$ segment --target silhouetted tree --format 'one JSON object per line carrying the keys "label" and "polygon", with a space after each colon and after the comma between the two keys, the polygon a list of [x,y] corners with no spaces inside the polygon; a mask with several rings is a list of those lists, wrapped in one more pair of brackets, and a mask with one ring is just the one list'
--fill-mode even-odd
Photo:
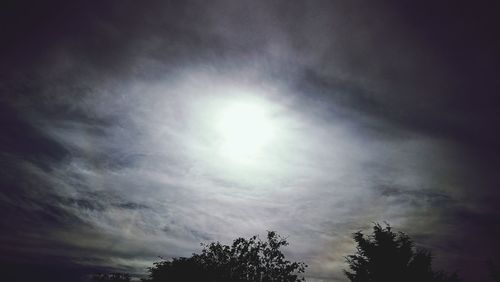
{"label": "silhouetted tree", "polygon": [[95,282],[130,282],[131,280],[131,278],[129,274],[123,273],[113,273],[109,274],[96,274],[92,277],[92,281]]}
{"label": "silhouetted tree", "polygon": [[429,251],[421,249],[416,249],[412,240],[406,234],[401,232],[395,233],[388,224],[385,228],[378,224],[374,224],[372,235],[366,237],[362,232],[357,232],[352,235],[357,245],[357,249],[355,254],[346,257],[350,270],[343,270],[351,282],[389,282],[394,281],[417,282],[449,282],[460,281],[456,274],[451,275],[441,272],[436,272],[431,269],[432,257]]}
{"label": "silhouetted tree", "polygon": [[261,241],[256,235],[248,239],[240,238],[233,241],[232,245],[224,245],[218,242],[206,245],[200,254],[194,254],[189,258],[175,258],[171,260],[164,260],[154,263],[153,267],[149,268],[149,278],[142,280],[145,282],[162,282],[175,281],[242,282],[250,281],[267,282],[274,281],[287,282],[304,281],[304,278],[297,276],[305,271],[306,265],[302,262],[292,262],[287,260],[279,248],[289,245],[287,241],[279,236],[275,232],[271,231],[267,235],[267,241]]}
{"label": "silhouetted tree", "polygon": [[500,282],[500,264],[496,263],[492,260],[488,261],[488,271],[486,280],[481,280],[484,282]]}

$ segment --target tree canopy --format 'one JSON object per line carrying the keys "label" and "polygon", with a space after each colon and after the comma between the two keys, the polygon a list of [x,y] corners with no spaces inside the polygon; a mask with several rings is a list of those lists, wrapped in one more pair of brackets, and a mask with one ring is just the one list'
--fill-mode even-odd
{"label": "tree canopy", "polygon": [[[225,245],[219,242],[213,242],[209,244],[202,244],[203,248],[200,253],[195,253],[190,257],[181,257],[157,261],[148,270],[147,276],[141,282],[167,282],[190,281],[223,282],[292,282],[305,281],[303,274],[307,265],[302,262],[294,262],[287,260],[281,250],[288,242],[273,231],[268,231],[266,240],[262,240],[257,236],[253,236],[247,239],[243,238],[237,238],[229,245]],[[353,238],[356,244],[356,249],[355,253],[346,257],[348,268],[344,272],[348,279],[353,282],[460,282],[458,275],[432,270],[432,253],[422,248],[417,248],[408,235],[402,232],[394,232],[391,226],[387,225],[374,224],[372,234],[366,235],[360,231],[353,234]],[[93,282],[130,282],[130,276],[126,274],[113,273],[94,275]],[[498,270],[492,264],[490,276],[488,281],[498,281]]]}
{"label": "tree canopy", "polygon": [[488,262],[488,271],[487,276],[486,278],[481,281],[483,282],[500,282],[500,264],[499,264],[492,260],[491,260],[489,261]]}
{"label": "tree canopy", "polygon": [[455,282],[459,280],[456,274],[450,275],[443,272],[433,271],[432,266],[432,257],[430,252],[424,249],[417,249],[409,236],[402,232],[395,233],[389,225],[383,227],[379,224],[374,224],[372,235],[366,236],[361,232],[354,233],[353,237],[357,245],[355,254],[345,257],[350,269],[344,271],[351,282],[389,282],[393,281],[420,282],[424,281],[429,282]]}
{"label": "tree canopy", "polygon": [[130,282],[131,278],[129,274],[123,273],[113,273],[105,274],[107,273],[103,273],[99,274],[95,274],[92,278],[92,281],[95,282]]}
{"label": "tree canopy", "polygon": [[200,254],[194,254],[188,258],[174,258],[170,260],[164,260],[154,263],[153,267],[149,268],[149,276],[142,282],[193,281],[224,282],[244,282],[257,281],[262,282],[279,281],[286,282],[305,281],[299,275],[305,271],[306,265],[302,262],[292,262],[285,259],[285,255],[280,251],[281,247],[287,246],[288,242],[271,230],[267,235],[267,241],[261,241],[257,235],[248,239],[238,238],[230,245],[226,245],[216,242],[205,245]]}

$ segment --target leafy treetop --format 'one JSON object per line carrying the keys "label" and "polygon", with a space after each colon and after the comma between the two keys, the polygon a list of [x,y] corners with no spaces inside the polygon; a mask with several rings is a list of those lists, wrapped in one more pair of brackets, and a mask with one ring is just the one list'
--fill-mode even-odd
{"label": "leafy treetop", "polygon": [[194,254],[188,258],[177,258],[155,262],[153,267],[149,268],[149,277],[142,281],[146,282],[189,281],[228,282],[251,282],[249,281],[268,282],[274,281],[287,282],[304,281],[304,277],[299,277],[300,273],[304,273],[306,266],[304,262],[292,262],[287,260],[279,248],[289,245],[287,241],[279,236],[273,231],[269,231],[267,235],[267,241],[262,241],[256,235],[248,239],[243,238],[239,238],[233,241],[232,245],[224,245],[219,242],[211,243],[205,246],[200,254]]}
{"label": "leafy treetop", "polygon": [[389,225],[383,227],[379,224],[375,224],[373,228],[373,232],[370,236],[366,236],[361,232],[354,233],[353,237],[357,245],[355,254],[345,257],[350,270],[344,270],[346,275],[351,282],[390,282],[394,281],[419,282],[455,282],[459,280],[456,274],[451,275],[441,272],[432,271],[432,257],[429,251],[422,249],[416,249],[412,240],[405,233],[401,232],[395,233]]}

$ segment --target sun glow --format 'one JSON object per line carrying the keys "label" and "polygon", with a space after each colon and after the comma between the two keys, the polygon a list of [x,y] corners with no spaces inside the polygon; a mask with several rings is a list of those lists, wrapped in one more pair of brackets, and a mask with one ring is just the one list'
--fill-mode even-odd
{"label": "sun glow", "polygon": [[253,158],[272,143],[275,137],[276,129],[273,123],[272,115],[267,108],[265,104],[258,103],[254,101],[234,101],[225,105],[217,115],[214,126],[218,137],[218,144],[220,153],[227,157],[240,159]]}

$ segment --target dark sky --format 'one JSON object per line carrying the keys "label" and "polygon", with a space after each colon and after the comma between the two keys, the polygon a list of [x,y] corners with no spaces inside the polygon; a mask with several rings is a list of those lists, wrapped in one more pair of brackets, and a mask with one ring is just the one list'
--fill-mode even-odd
{"label": "dark sky", "polygon": [[[415,1],[279,1],[120,1],[3,1],[0,10],[0,202],[0,261],[14,274],[61,277],[51,281],[76,281],[85,274],[103,270],[142,272],[158,256],[185,256],[199,249],[199,242],[230,239],[276,230],[290,239],[289,256],[308,263],[307,281],[343,281],[344,256],[354,251],[350,233],[368,228],[372,222],[386,221],[413,237],[418,245],[433,250],[437,268],[459,271],[465,281],[475,281],[484,274],[487,260],[498,260],[500,251],[500,174],[500,95],[500,6],[493,2]],[[259,117],[228,116],[241,109],[259,113]],[[27,265],[32,271],[24,274]]]}

